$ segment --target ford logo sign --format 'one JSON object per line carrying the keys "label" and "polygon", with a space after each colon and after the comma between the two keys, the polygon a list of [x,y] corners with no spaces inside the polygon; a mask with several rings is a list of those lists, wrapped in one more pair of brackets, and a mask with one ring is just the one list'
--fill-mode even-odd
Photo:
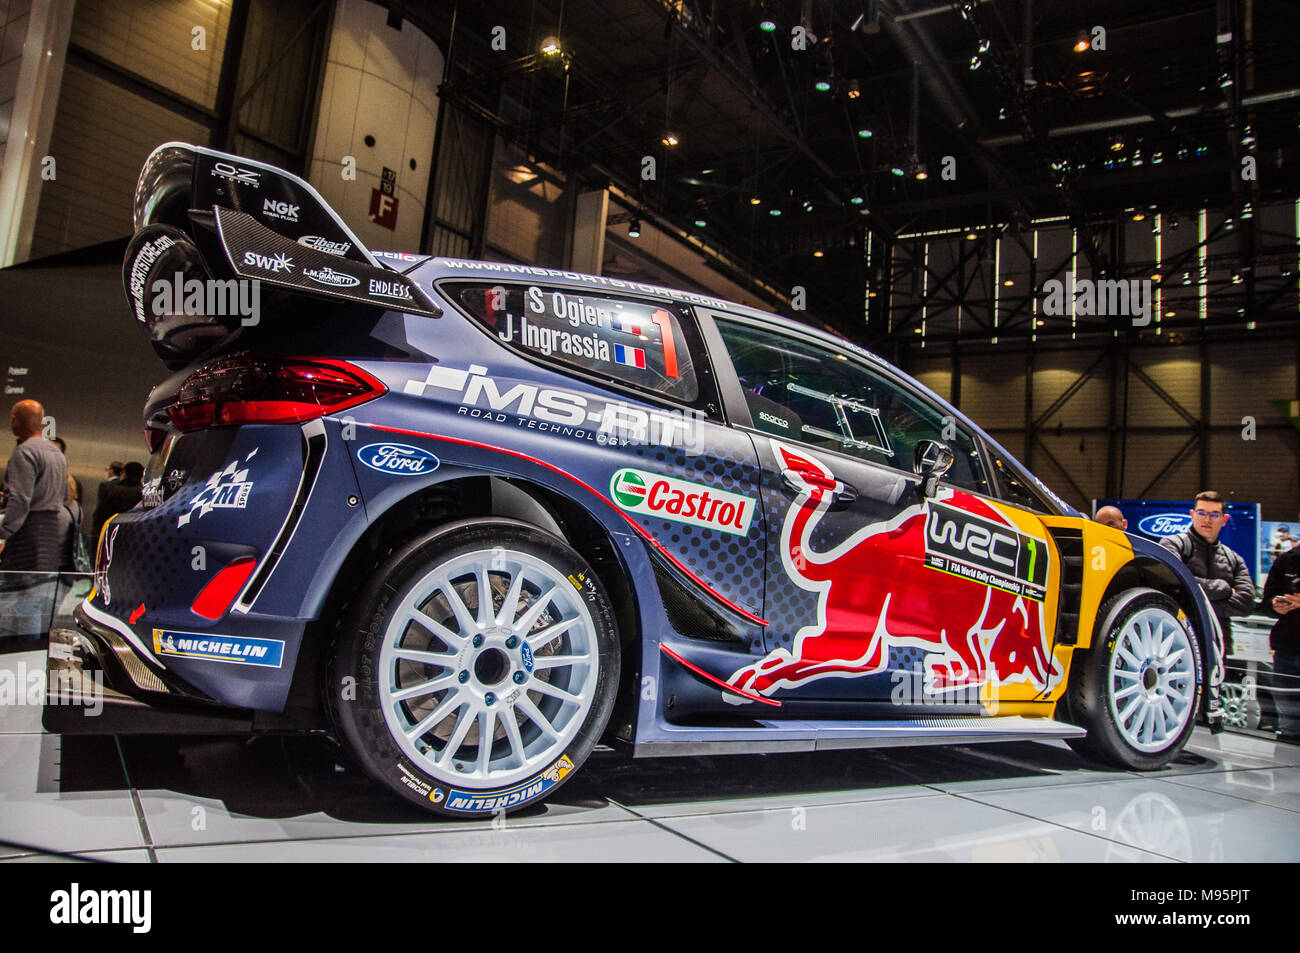
{"label": "ford logo sign", "polygon": [[1148,516],[1139,521],[1139,530],[1143,533],[1153,536],[1161,537],[1175,535],[1185,531],[1191,523],[1191,515],[1172,513],[1162,513]]}
{"label": "ford logo sign", "polygon": [[369,468],[384,473],[403,475],[421,475],[430,473],[437,469],[440,461],[436,456],[424,450],[411,446],[394,443],[376,443],[361,447],[357,453],[358,459]]}

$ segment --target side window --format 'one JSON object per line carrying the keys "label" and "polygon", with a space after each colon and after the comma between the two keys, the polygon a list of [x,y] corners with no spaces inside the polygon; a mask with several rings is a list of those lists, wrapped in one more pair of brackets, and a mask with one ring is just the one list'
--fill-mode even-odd
{"label": "side window", "polygon": [[999,497],[1015,505],[1040,512],[1051,513],[1053,508],[1044,503],[1037,493],[1022,479],[1015,469],[1008,465],[998,452],[990,447],[990,453],[999,489]]}
{"label": "side window", "polygon": [[450,282],[439,288],[504,342],[542,360],[584,369],[688,404],[696,402],[700,391],[691,352],[698,350],[686,306],[663,304],[585,293],[580,289],[541,286]]}
{"label": "side window", "polygon": [[981,493],[989,493],[989,485],[975,441],[952,420],[908,389],[843,353],[780,334],[721,319],[716,322],[745,394],[756,430],[853,455],[911,473],[915,445],[926,439],[943,442],[953,450],[956,459],[944,482]]}

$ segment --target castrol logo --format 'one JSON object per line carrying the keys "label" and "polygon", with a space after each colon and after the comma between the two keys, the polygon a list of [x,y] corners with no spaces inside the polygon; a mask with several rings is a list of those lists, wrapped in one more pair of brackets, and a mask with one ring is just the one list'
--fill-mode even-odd
{"label": "castrol logo", "polygon": [[757,501],[753,498],[703,485],[630,468],[624,468],[616,471],[611,480],[611,495],[615,503],[626,512],[674,521],[736,535],[747,535]]}

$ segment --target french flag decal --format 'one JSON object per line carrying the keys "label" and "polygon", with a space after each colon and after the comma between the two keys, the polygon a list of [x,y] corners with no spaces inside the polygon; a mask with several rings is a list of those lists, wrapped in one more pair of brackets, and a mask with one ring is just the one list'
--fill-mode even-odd
{"label": "french flag decal", "polygon": [[640,348],[627,346],[619,344],[614,344],[614,359],[617,363],[644,369],[646,366],[644,349]]}
{"label": "french flag decal", "polygon": [[627,317],[620,315],[614,315],[613,322],[617,329],[622,332],[640,336],[643,334],[639,318]]}

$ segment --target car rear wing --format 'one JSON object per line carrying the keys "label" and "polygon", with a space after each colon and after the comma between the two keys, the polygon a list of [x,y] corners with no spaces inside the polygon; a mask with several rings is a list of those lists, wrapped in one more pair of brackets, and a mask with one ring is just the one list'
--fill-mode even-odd
{"label": "car rear wing", "polygon": [[[136,234],[155,225],[181,229],[195,239],[213,276],[253,279],[293,292],[437,317],[442,311],[414,281],[381,263],[315,189],[301,177],[263,162],[186,143],[173,142],[157,147],[144,164],[136,187],[133,216]],[[221,252],[213,252],[213,236]]]}

